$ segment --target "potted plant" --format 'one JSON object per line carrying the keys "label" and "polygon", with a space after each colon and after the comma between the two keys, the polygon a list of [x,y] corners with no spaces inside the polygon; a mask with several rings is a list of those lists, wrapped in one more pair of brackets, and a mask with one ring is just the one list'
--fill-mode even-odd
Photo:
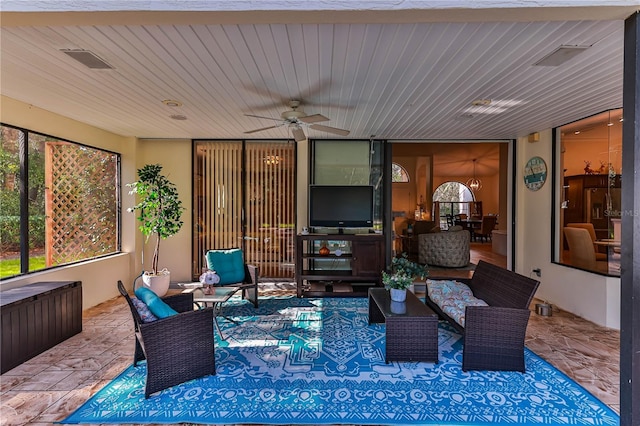
{"label": "potted plant", "polygon": [[139,203],[127,211],[133,212],[137,210],[141,211],[138,218],[140,222],[139,229],[148,241],[151,236],[155,236],[155,246],[150,271],[144,271],[142,276],[144,285],[148,287],[161,297],[167,293],[170,281],[170,273],[165,269],[159,272],[158,267],[160,240],[165,239],[177,233],[181,228],[183,224],[181,217],[183,210],[182,203],[179,199],[176,186],[161,173],[163,167],[158,164],[151,164],[137,170],[139,180],[128,185],[131,189],[130,194],[137,194],[139,198]]}
{"label": "potted plant", "polygon": [[409,260],[407,254],[403,253],[400,257],[393,257],[390,274],[383,270],[382,275],[383,285],[390,290],[390,296],[393,301],[402,302],[406,300],[406,291],[413,283],[415,275],[423,279],[428,275],[428,267],[425,265],[421,265],[413,261]]}

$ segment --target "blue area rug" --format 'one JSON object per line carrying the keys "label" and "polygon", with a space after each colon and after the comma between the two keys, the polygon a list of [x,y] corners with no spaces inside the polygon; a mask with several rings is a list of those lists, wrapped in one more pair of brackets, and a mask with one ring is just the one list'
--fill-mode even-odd
{"label": "blue area rug", "polygon": [[619,416],[572,380],[530,351],[526,351],[526,373],[508,372],[465,372],[461,370],[462,347],[461,336],[443,322],[439,329],[439,363],[395,362],[385,365],[385,325],[368,325],[367,298],[341,298],[303,299],[288,298],[261,298],[259,309],[237,299],[222,312],[242,325],[219,319],[227,341],[216,339],[216,357],[217,375],[195,380],[166,390],[144,400],[145,365],[130,367],[61,423],[126,423],[279,424],[440,425],[619,425]]}

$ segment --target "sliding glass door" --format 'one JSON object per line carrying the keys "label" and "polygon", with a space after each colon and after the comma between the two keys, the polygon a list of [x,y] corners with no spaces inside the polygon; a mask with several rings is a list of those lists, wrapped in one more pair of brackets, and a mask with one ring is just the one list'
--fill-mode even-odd
{"label": "sliding glass door", "polygon": [[203,253],[208,249],[238,247],[242,248],[247,262],[259,266],[261,277],[288,278],[293,277],[295,217],[295,144],[287,141],[196,141],[194,147],[194,208],[193,277],[198,276],[205,265]]}

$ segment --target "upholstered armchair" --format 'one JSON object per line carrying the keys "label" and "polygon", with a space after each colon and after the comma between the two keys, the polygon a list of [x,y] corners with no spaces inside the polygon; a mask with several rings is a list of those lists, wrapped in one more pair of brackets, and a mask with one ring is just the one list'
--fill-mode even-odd
{"label": "upholstered armchair", "polygon": [[432,266],[451,267],[462,267],[468,265],[470,261],[470,233],[466,230],[461,230],[461,227],[457,226],[450,229],[452,230],[433,233],[423,234],[419,235],[419,263]]}

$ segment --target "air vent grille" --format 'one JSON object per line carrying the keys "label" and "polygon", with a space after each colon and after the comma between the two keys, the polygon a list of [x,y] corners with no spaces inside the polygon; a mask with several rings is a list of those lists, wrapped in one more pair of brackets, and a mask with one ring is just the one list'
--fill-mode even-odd
{"label": "air vent grille", "polygon": [[91,69],[114,69],[114,67],[109,64],[90,51],[86,50],[79,49],[75,50],[71,49],[61,49],[61,51],[82,64]]}

